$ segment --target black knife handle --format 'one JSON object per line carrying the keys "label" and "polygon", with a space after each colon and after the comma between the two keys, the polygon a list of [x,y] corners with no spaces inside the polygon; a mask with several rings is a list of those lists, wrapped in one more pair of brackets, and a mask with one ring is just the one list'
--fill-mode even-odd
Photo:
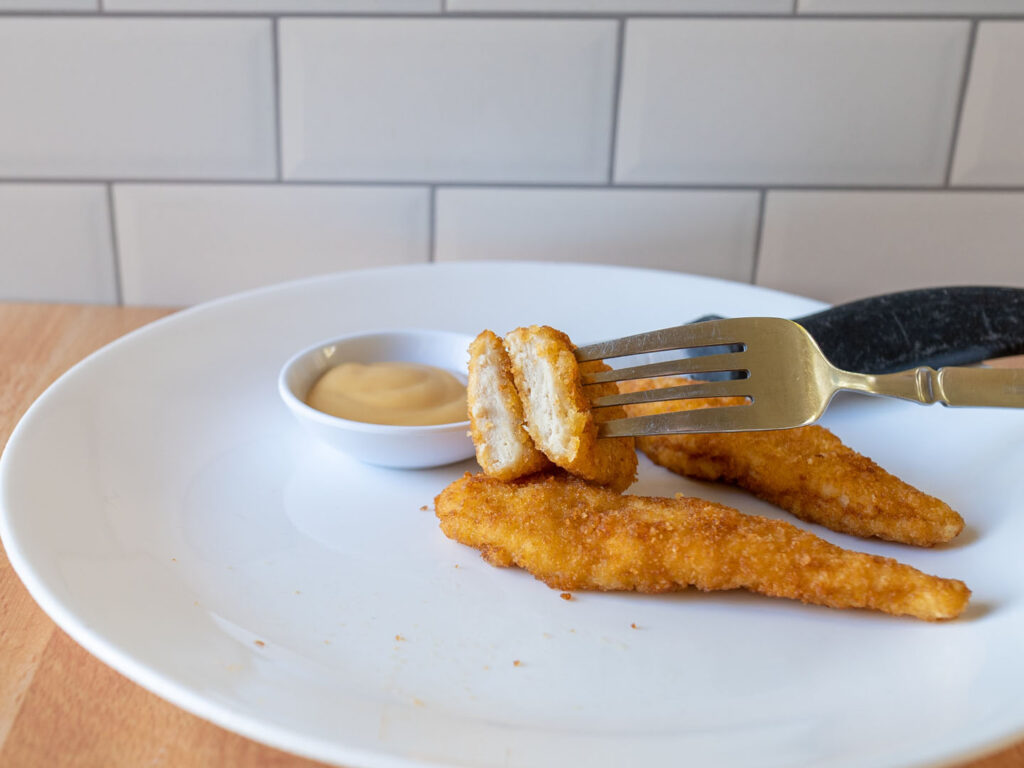
{"label": "black knife handle", "polygon": [[922,365],[937,367],[975,363],[986,359],[1024,353],[1024,289],[1008,287],[956,286],[913,290],[872,297],[833,307],[795,320],[810,332],[828,359],[840,369],[866,373],[888,373]]}

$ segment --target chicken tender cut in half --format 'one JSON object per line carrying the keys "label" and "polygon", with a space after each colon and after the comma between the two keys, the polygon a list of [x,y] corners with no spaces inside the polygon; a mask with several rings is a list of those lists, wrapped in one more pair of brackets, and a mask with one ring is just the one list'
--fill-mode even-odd
{"label": "chicken tender cut in half", "polygon": [[[654,462],[686,477],[734,484],[800,518],[845,533],[921,546],[948,542],[960,533],[964,524],[960,515],[939,499],[926,494],[889,473],[868,458],[845,446],[832,432],[815,425],[791,429],[753,432],[686,434],[637,438],[637,446]],[[722,405],[742,405],[742,397],[680,400],[625,406],[629,415],[635,416]],[[619,382],[623,392],[689,384],[690,380],[680,377],[662,377],[654,379]]]}
{"label": "chicken tender cut in half", "polygon": [[467,393],[471,433],[478,462],[486,474],[501,480],[509,480],[550,467],[550,462],[535,446],[524,425],[523,407],[515,387],[509,359],[501,339],[489,330],[485,330],[470,344]]}
{"label": "chicken tender cut in half", "polygon": [[542,473],[507,484],[482,475],[467,475],[451,484],[434,500],[442,531],[450,538],[481,550],[485,559],[497,566],[518,565],[556,590],[634,590],[642,592],[667,592],[692,585],[704,591],[744,588],[757,593],[837,608],[866,608],[928,620],[949,619],[962,613],[971,593],[961,581],[930,576],[893,559],[845,550],[785,522],[740,513],[729,507],[694,498],[670,499],[624,495],[560,474]]}
{"label": "chicken tender cut in half", "polygon": [[626,413],[620,408],[606,408],[592,412],[589,396],[597,397],[619,392],[614,383],[594,385],[583,388],[580,372],[608,369],[601,361],[579,365],[573,353],[574,346],[566,334],[546,326],[532,326],[511,331],[505,338],[505,345],[510,357],[515,384],[523,404],[527,429],[535,444],[554,464],[589,481],[621,491],[630,486],[636,477],[637,457],[633,438],[597,439],[597,421],[622,417]]}

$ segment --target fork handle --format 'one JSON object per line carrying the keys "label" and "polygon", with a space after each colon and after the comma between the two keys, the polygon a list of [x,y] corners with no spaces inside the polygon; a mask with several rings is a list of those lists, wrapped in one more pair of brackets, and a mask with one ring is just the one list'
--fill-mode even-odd
{"label": "fork handle", "polygon": [[949,367],[938,369],[923,366],[918,368],[896,373],[876,375],[841,372],[839,387],[868,394],[898,397],[926,404],[938,402],[948,406],[972,406],[1024,408],[1024,369]]}
{"label": "fork handle", "polygon": [[965,365],[992,358],[1024,353],[1024,289],[1011,287],[955,286],[904,291],[863,299],[831,308],[796,320],[808,330],[832,364],[843,370],[877,374],[893,372],[921,365],[936,367]]}

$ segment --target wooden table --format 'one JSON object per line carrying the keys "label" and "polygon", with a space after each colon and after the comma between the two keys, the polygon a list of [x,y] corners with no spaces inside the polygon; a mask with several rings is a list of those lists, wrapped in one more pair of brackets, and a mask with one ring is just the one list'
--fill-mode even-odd
{"label": "wooden table", "polygon": [[[178,709],[146,691],[95,659],[55,626],[35,604],[11,568],[4,553],[0,552],[0,766],[94,766],[101,767],[172,766],[176,768],[224,768],[232,766],[272,766],[276,768],[315,768],[318,764],[249,741]],[[0,447],[4,446],[17,420],[42,390],[73,364],[107,342],[173,311],[164,309],[30,304],[0,304]],[[963,768],[1018,768],[1024,765],[1023,740],[1010,748],[968,764]]]}

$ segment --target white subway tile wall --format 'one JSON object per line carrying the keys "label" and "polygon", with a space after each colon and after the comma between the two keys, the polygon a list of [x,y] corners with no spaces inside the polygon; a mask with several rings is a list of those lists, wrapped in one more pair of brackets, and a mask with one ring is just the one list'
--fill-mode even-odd
{"label": "white subway tile wall", "polygon": [[1024,283],[1024,0],[0,0],[0,299],[185,305],[286,279],[378,265],[474,259],[590,261],[687,271],[764,285],[833,301],[901,288],[960,282]]}
{"label": "white subway tile wall", "polygon": [[1020,15],[1024,14],[1024,0],[798,0],[798,10],[803,13],[880,14],[958,15],[983,14],[993,14]]}
{"label": "white subway tile wall", "polygon": [[431,13],[441,10],[442,0],[104,0],[104,9],[108,11],[129,11],[137,13],[159,13],[174,12],[203,14],[208,13],[374,13]]}
{"label": "white subway tile wall", "polygon": [[107,192],[102,184],[10,184],[0,183],[0,282],[5,298],[19,300],[107,303],[117,302],[117,291]]}
{"label": "white subway tile wall", "polygon": [[591,262],[688,271],[745,282],[750,280],[753,266],[760,196],[755,192],[527,189],[447,189],[438,191],[435,258],[439,261],[493,259]]}
{"label": "white subway tile wall", "polygon": [[99,7],[99,0],[0,0],[0,13],[13,11],[34,12],[32,13],[69,11],[73,12],[84,11],[96,11]]}
{"label": "white subway tile wall", "polygon": [[896,290],[921,286],[921,275],[926,273],[928,285],[982,284],[1024,284],[1021,272],[1024,255],[1024,195],[968,192],[956,193],[924,192],[771,192],[768,196],[762,248],[756,283],[834,302],[849,300],[878,292],[880,275],[885,281],[884,289]]}
{"label": "white subway tile wall", "polygon": [[783,20],[657,20],[630,21],[627,26],[615,179],[627,183],[720,184],[942,184],[970,29],[966,22],[787,21]]}
{"label": "white subway tile wall", "polygon": [[421,187],[351,187],[341,188],[271,185],[156,185],[118,184],[113,188],[125,303],[173,305],[202,301],[234,291],[254,288],[295,278],[353,268],[427,262],[429,247],[429,191]]}
{"label": "white subway tile wall", "polygon": [[959,147],[953,171],[953,184],[958,185],[1024,185],[1024,22],[994,24],[982,23],[979,28],[960,131]]}
{"label": "white subway tile wall", "polygon": [[471,19],[351,20],[291,19],[280,22],[282,74],[283,158],[286,179],[496,181],[530,182],[555,181],[598,183],[607,179],[616,45],[616,23],[602,20],[479,20]]}
{"label": "white subway tile wall", "polygon": [[272,179],[275,170],[272,23],[266,20],[91,18],[0,18],[0,102],[4,107],[0,128],[0,177],[63,178],[212,178],[225,177]]}
{"label": "white subway tile wall", "polygon": [[789,14],[793,8],[793,0],[447,0],[447,9],[455,11],[519,12],[549,13],[553,12],[574,13],[615,13],[638,14],[689,13],[764,13]]}

